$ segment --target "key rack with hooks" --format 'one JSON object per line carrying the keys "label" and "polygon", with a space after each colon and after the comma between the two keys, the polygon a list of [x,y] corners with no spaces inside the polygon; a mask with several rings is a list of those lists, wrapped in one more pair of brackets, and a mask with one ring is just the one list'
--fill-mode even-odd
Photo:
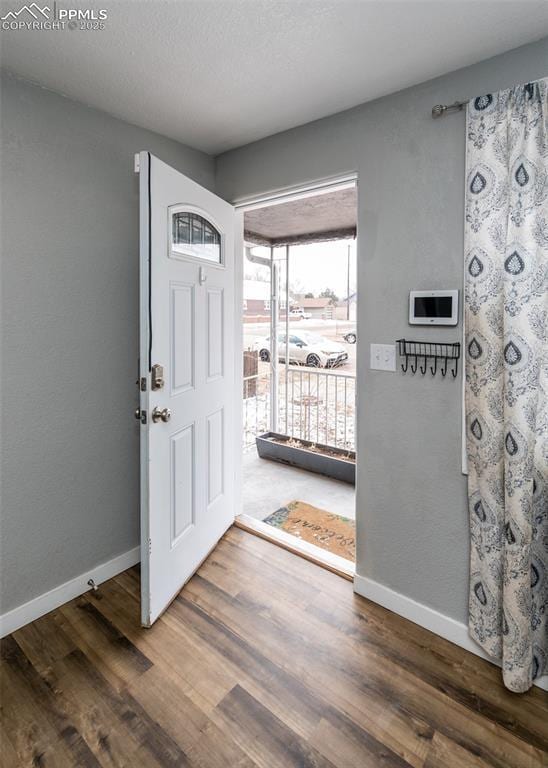
{"label": "key rack with hooks", "polygon": [[398,339],[397,343],[399,347],[399,356],[405,360],[401,364],[402,371],[406,374],[409,369],[414,375],[418,369],[423,376],[429,371],[434,377],[439,370],[444,378],[449,370],[455,379],[458,372],[458,362],[460,358],[461,342],[449,343],[436,343]]}

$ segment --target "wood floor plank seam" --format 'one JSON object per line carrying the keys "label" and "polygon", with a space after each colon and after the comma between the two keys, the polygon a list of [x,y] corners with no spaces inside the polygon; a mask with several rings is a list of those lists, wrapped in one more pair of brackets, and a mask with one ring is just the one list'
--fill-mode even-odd
{"label": "wood floor plank seam", "polygon": [[[388,680],[384,678],[373,685],[369,682],[362,683],[362,690],[365,696],[379,694],[383,697],[386,702],[392,701],[392,706],[401,706],[393,704],[397,699],[397,691],[392,687],[386,684]],[[208,584],[207,580],[202,576],[198,575],[194,582],[194,587],[202,584],[207,585],[209,590],[216,594],[222,591],[214,585]],[[242,593],[235,598],[225,593],[223,598],[226,604],[238,605],[242,603],[243,598]],[[507,768],[507,762],[504,760],[497,761],[492,755],[487,756],[496,768]],[[445,734],[449,738],[456,738],[454,732],[450,730],[450,723],[445,726],[439,726],[446,729]],[[468,740],[461,743],[473,751],[474,747],[474,743]],[[416,717],[421,715],[415,710],[410,710],[406,707],[400,708],[400,711],[405,712],[411,711]],[[415,678],[423,688],[426,684],[429,690],[432,688],[419,677]],[[530,746],[527,742],[520,739],[514,734],[510,734],[514,739]],[[439,692],[443,698],[447,695],[443,693]],[[192,586],[188,591],[192,594]],[[359,679],[359,672],[355,675]],[[257,623],[261,620],[258,616]],[[247,606],[249,610],[253,606]],[[464,707],[458,702],[455,703]],[[436,689],[432,689],[433,694]],[[477,715],[482,713],[473,713]]]}
{"label": "wood floor plank seam", "polygon": [[226,768],[493,768],[548,768],[548,694],[536,689],[518,696],[506,692],[490,664],[353,593],[351,583],[268,542],[233,527],[151,630],[139,625],[140,568],[134,567],[102,584],[98,594],[85,594],[2,640],[0,659],[0,768]]}
{"label": "wood floor plank seam", "polygon": [[[507,768],[507,762],[504,760],[496,761],[491,757],[492,764],[503,768]],[[390,689],[386,689],[383,693],[386,699],[395,698],[395,692]],[[466,747],[473,750],[474,746],[473,742],[464,742],[463,740],[462,745],[466,744]],[[455,738],[455,734],[449,731],[446,736]],[[199,576],[194,582],[194,584],[200,584],[200,578],[204,578]],[[241,595],[232,600],[241,601]],[[228,603],[230,596],[226,595],[225,598]],[[460,649],[455,649],[459,652],[466,653]],[[369,692],[365,687],[364,692],[365,693]],[[514,738],[519,739],[519,737],[513,735]],[[210,589],[214,589],[213,585],[211,585]]]}
{"label": "wood floor plank seam", "polygon": [[[370,632],[369,636],[361,635],[359,641],[374,649],[380,655],[415,675],[437,690],[474,711],[489,719],[494,723],[505,728],[526,743],[535,745],[540,749],[548,749],[548,723],[545,728],[547,736],[543,736],[517,722],[515,718],[505,713],[504,708],[493,704],[479,694],[468,691],[462,686],[443,679],[431,672],[425,666],[421,669],[402,654],[394,651],[387,652],[381,643]],[[324,611],[323,620],[329,622],[329,616]]]}
{"label": "wood floor plank seam", "polygon": [[84,768],[96,768],[100,764],[87,743],[72,722],[70,717],[58,708],[55,694],[48,684],[36,670],[15,640],[11,637],[2,642],[2,658],[16,673],[20,679],[28,684],[38,698],[44,700],[45,710],[53,726],[57,731],[75,758],[75,765],[80,765]]}
{"label": "wood floor plank seam", "polygon": [[[259,652],[243,638],[217,619],[212,618],[200,608],[180,595],[177,599],[178,603],[185,605],[199,616],[213,628],[234,640],[240,648],[240,665],[242,658],[254,658],[257,664],[279,680],[282,686],[294,689],[293,693],[299,697],[303,706],[306,699],[310,708],[317,708],[317,716],[327,718],[336,723],[348,732],[353,731],[357,741],[367,744],[372,753],[383,759],[388,756],[392,761],[391,765],[410,765],[380,742],[370,733],[344,713],[336,710],[321,698],[316,696],[299,681]],[[204,642],[212,642],[212,637],[202,632]],[[237,663],[237,659],[233,656],[227,656],[227,660]],[[260,684],[264,684],[264,680],[255,680]],[[226,649],[222,648],[219,653],[226,653]],[[315,703],[310,704],[313,698]]]}

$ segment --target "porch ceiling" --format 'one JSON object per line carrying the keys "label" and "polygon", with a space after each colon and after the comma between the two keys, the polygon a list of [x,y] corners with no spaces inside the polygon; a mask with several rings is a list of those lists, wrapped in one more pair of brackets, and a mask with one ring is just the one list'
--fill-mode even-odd
{"label": "porch ceiling", "polygon": [[276,246],[352,238],[356,237],[357,203],[357,188],[353,187],[248,211],[244,215],[244,235],[246,242],[258,245]]}

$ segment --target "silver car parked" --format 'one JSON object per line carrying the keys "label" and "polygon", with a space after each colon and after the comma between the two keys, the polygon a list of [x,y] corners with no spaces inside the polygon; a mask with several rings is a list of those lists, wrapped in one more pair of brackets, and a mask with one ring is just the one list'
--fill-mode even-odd
{"label": "silver car parked", "polygon": [[[289,363],[296,363],[310,367],[333,367],[343,364],[348,358],[348,354],[342,345],[318,334],[304,332],[297,335],[293,333],[289,335],[288,353]],[[260,359],[267,363],[271,359],[270,336],[255,341],[255,348],[259,353]],[[281,332],[278,336],[278,357],[279,361],[285,361],[286,349],[286,334]]]}

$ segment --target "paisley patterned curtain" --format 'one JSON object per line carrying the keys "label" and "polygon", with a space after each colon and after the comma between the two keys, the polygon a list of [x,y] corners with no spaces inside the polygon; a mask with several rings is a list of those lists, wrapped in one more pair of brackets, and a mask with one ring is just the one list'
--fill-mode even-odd
{"label": "paisley patterned curtain", "polygon": [[488,654],[502,662],[504,684],[515,693],[527,690],[534,679],[548,673],[548,140],[548,78],[469,101],[467,112],[467,151],[465,221],[466,418],[471,556],[469,606],[469,632]]}

